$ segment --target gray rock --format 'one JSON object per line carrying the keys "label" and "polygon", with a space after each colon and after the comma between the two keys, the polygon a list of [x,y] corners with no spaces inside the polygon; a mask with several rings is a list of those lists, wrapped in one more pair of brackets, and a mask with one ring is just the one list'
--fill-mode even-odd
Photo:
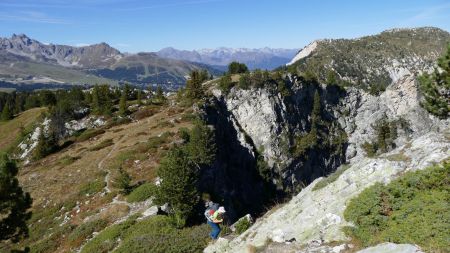
{"label": "gray rock", "polygon": [[358,251],[357,253],[423,253],[423,251],[418,247],[414,245],[408,244],[402,244],[388,243],[384,243],[375,246]]}

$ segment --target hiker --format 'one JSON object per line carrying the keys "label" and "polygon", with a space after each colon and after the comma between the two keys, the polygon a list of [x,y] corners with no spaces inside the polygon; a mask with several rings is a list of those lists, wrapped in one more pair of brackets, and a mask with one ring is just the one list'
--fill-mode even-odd
{"label": "hiker", "polygon": [[217,239],[221,231],[219,224],[223,221],[223,216],[226,212],[224,207],[212,202],[213,201],[207,201],[205,204],[206,209],[205,214],[206,220],[207,218],[207,223],[212,229],[210,236],[213,240]]}

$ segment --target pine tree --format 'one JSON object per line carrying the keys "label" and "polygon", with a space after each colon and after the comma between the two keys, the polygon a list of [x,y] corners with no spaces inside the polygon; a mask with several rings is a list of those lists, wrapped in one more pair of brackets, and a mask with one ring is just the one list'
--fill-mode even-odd
{"label": "pine tree", "polygon": [[119,115],[124,116],[126,115],[127,111],[127,104],[128,88],[129,87],[125,86],[122,91],[122,94],[120,98],[119,105]]}
{"label": "pine tree", "polygon": [[138,105],[142,105],[142,90],[140,89],[138,89],[137,94],[137,103]]}
{"label": "pine tree", "polygon": [[152,99],[153,103],[161,104],[165,102],[166,98],[164,95],[164,93],[162,87],[158,86],[155,92],[155,94]]}
{"label": "pine tree", "polygon": [[101,113],[100,107],[99,96],[99,86],[97,85],[95,85],[92,91],[92,109],[94,113],[99,114]]}
{"label": "pine tree", "polygon": [[314,94],[313,103],[313,108],[311,114],[311,129],[313,129],[317,130],[318,127],[321,122],[321,107],[320,96],[318,90],[316,90]]}
{"label": "pine tree", "polygon": [[450,45],[449,43],[446,54],[438,60],[438,64],[439,70],[435,69],[434,73],[430,75],[426,74],[422,75],[419,79],[419,86],[424,96],[424,100],[421,105],[429,112],[441,118],[448,118],[450,113]]}
{"label": "pine tree", "polygon": [[27,210],[31,207],[32,200],[29,194],[23,192],[16,177],[18,172],[18,169],[15,162],[11,161],[5,153],[0,156],[0,242],[11,240],[12,242],[16,242],[28,236],[28,229],[26,223],[30,218],[32,213]]}
{"label": "pine tree", "polygon": [[13,114],[8,103],[7,102],[4,106],[4,107],[1,114],[1,120],[6,121],[11,120],[13,118]]}
{"label": "pine tree", "polygon": [[186,85],[186,97],[189,99],[195,100],[196,99],[200,99],[204,97],[204,92],[202,84],[206,81],[208,77],[208,73],[205,71],[201,71],[195,70],[190,73],[190,78],[187,80]]}
{"label": "pine tree", "polygon": [[249,71],[247,66],[245,64],[237,62],[231,62],[228,66],[228,73],[231,74],[236,74],[245,73]]}
{"label": "pine tree", "polygon": [[33,151],[33,158],[34,160],[38,160],[45,157],[53,152],[54,152],[57,147],[57,141],[56,137],[53,133],[49,132],[47,137],[45,134],[43,129],[41,132],[39,136],[37,145],[36,146]]}
{"label": "pine tree", "polygon": [[176,147],[167,153],[167,154],[162,160],[157,173],[162,180],[160,186],[158,187],[157,200],[160,203],[169,203],[173,211],[174,217],[178,226],[183,227],[186,221],[192,213],[194,206],[199,202],[199,194],[197,187],[199,175],[199,171],[195,164],[191,160],[186,150],[180,147]]}
{"label": "pine tree", "polygon": [[189,153],[190,158],[195,164],[199,166],[206,165],[210,165],[214,160],[216,152],[216,148],[215,144],[214,133],[210,128],[201,121],[197,120],[194,124],[194,126],[191,131],[189,137],[189,141],[186,147]]}

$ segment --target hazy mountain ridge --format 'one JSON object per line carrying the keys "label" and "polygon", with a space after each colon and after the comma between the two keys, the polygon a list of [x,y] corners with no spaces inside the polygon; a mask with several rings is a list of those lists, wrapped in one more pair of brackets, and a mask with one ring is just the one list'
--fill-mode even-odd
{"label": "hazy mountain ridge", "polygon": [[215,66],[225,66],[233,61],[244,63],[251,69],[273,69],[285,64],[294,56],[298,49],[275,49],[266,47],[258,49],[240,48],[230,48],[222,47],[214,49],[186,50],[180,50],[170,47],[157,51],[158,56],[169,58],[202,63]]}
{"label": "hazy mountain ridge", "polygon": [[12,85],[21,84],[51,83],[80,84],[108,83],[113,85],[123,81],[138,85],[156,84],[166,86],[175,86],[184,85],[188,73],[195,69],[207,69],[211,74],[218,75],[219,71],[207,65],[172,59],[161,58],[156,53],[140,53],[134,54],[122,53],[104,42],[88,46],[78,47],[63,45],[45,44],[30,38],[23,34],[14,35],[10,38],[0,38],[0,81],[6,82]]}

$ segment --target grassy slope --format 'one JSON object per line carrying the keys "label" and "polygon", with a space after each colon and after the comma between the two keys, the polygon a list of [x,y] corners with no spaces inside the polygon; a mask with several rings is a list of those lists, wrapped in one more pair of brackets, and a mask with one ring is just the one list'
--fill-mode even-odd
{"label": "grassy slope", "polygon": [[0,74],[12,75],[27,76],[44,76],[52,78],[52,79],[66,83],[79,84],[89,84],[106,83],[116,85],[117,81],[100,77],[77,70],[49,64],[42,63],[26,62],[17,62],[12,66],[8,63],[0,63]]}
{"label": "grassy slope", "polygon": [[[160,158],[171,145],[179,140],[178,130],[183,127],[190,128],[191,124],[184,115],[189,115],[191,110],[174,106],[153,106],[156,114],[125,125],[120,125],[109,128],[105,132],[90,139],[73,144],[67,148],[22,168],[19,173],[19,180],[24,189],[30,193],[33,199],[33,216],[30,223],[30,237],[21,245],[30,245],[33,252],[69,252],[75,248],[79,247],[85,238],[71,241],[67,239],[75,229],[85,222],[86,217],[97,215],[110,224],[127,215],[129,210],[127,206],[120,203],[111,204],[113,197],[119,193],[114,183],[110,183],[111,193],[102,195],[105,185],[105,177],[108,170],[112,172],[108,182],[113,181],[115,169],[120,166],[131,176],[133,184],[137,182],[153,182]],[[167,132],[171,132],[162,141],[156,138]],[[114,143],[98,149],[93,147],[101,146],[106,141]],[[71,218],[66,222],[63,221],[66,216]],[[124,196],[119,196],[119,201],[124,200]],[[3,247],[0,243],[0,253]]]}
{"label": "grassy slope", "polygon": [[13,119],[9,121],[4,122],[0,122],[0,151],[4,151],[8,149],[11,145],[15,143],[20,134],[20,128],[21,126],[26,129],[32,125],[46,109],[44,108],[33,108],[22,113],[18,115]]}

